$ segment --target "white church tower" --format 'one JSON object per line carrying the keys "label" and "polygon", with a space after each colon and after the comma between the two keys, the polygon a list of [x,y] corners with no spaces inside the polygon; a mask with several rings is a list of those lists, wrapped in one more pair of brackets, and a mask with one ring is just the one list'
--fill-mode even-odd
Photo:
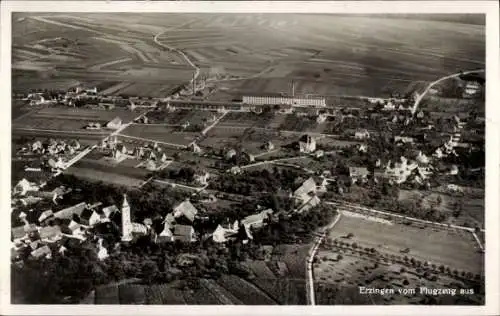
{"label": "white church tower", "polygon": [[130,209],[126,196],[124,193],[124,197],[121,214],[122,216],[122,241],[126,242],[132,240],[132,234],[133,228],[131,220]]}

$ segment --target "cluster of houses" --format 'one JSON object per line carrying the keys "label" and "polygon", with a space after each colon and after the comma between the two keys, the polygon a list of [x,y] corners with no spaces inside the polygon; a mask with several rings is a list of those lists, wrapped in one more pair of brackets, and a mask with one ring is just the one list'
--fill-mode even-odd
{"label": "cluster of houses", "polygon": [[18,216],[24,224],[17,227],[13,227],[11,231],[11,256],[14,261],[19,261],[23,253],[29,252],[29,257],[36,258],[51,258],[56,250],[63,255],[70,246],[76,247],[86,241],[91,241],[95,248],[98,258],[104,261],[108,256],[108,248],[114,245],[105,245],[106,236],[95,229],[100,225],[100,231],[108,229],[118,231],[121,235],[121,242],[130,242],[141,236],[149,236],[154,243],[174,242],[191,243],[203,239],[210,239],[217,243],[224,243],[230,240],[239,239],[246,243],[252,239],[252,230],[263,226],[273,213],[271,209],[257,210],[257,212],[231,224],[219,224],[213,232],[200,236],[193,227],[193,222],[200,217],[200,213],[188,198],[176,206],[163,218],[161,230],[153,226],[153,221],[147,217],[142,223],[132,222],[131,217],[131,208],[126,195],[124,195],[121,210],[115,205],[103,207],[102,203],[90,204],[83,202],[55,212],[49,209],[43,212],[36,218],[22,211]]}
{"label": "cluster of houses", "polygon": [[109,150],[109,158],[116,163],[118,163],[126,159],[135,159],[143,161],[140,165],[151,171],[160,170],[163,165],[169,161],[167,154],[163,152],[161,147],[156,143],[144,146],[135,146],[132,148],[127,148],[126,143],[120,142],[116,136],[112,136],[101,141],[100,150]]}
{"label": "cluster of houses", "polygon": [[20,153],[23,154],[47,154],[51,155],[64,154],[73,154],[81,148],[80,143],[76,140],[72,140],[68,142],[64,140],[59,140],[51,139],[45,142],[37,140],[31,144],[25,147],[21,148]]}
{"label": "cluster of houses", "polygon": [[21,148],[18,154],[23,155],[44,155],[46,159],[39,166],[26,166],[24,171],[35,172],[41,172],[43,168],[41,167],[49,167],[53,173],[65,168],[65,161],[68,156],[73,156],[83,149],[78,140],[72,140],[68,141],[51,139],[45,142],[38,140]]}

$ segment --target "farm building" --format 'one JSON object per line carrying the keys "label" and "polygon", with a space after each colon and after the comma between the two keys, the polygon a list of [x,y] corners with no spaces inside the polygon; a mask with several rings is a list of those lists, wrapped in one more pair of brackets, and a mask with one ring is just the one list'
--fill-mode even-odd
{"label": "farm building", "polygon": [[264,226],[264,221],[275,212],[271,209],[267,209],[255,214],[253,214],[248,216],[241,220],[241,222],[245,227],[250,228],[259,228],[263,226]]}
{"label": "farm building", "polygon": [[289,97],[253,96],[243,96],[242,99],[244,104],[257,105],[283,105],[281,104],[303,107],[311,106],[320,107],[326,107],[326,102],[325,98],[301,98]]}
{"label": "farm building", "polygon": [[68,220],[72,219],[74,214],[80,216],[87,207],[87,205],[84,201],[80,203],[75,205],[71,207],[66,208],[55,213],[54,216],[57,218],[64,219],[68,219]]}
{"label": "farm building", "polygon": [[307,153],[311,153],[315,151],[316,149],[316,141],[312,136],[308,135],[303,135],[299,140],[299,151],[302,152]]}
{"label": "farm building", "polygon": [[107,128],[112,129],[118,129],[122,126],[122,122],[121,118],[117,117],[116,116],[113,120],[109,121],[106,125]]}

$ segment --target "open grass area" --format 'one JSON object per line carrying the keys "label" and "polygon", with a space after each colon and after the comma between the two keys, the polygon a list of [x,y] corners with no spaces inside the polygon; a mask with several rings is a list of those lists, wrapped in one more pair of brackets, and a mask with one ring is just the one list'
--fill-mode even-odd
{"label": "open grass area", "polygon": [[484,273],[484,254],[479,252],[479,248],[469,232],[428,227],[419,227],[390,222],[379,222],[361,217],[353,217],[347,212],[343,212],[341,219],[329,234],[328,239],[340,239],[350,233],[355,234],[350,242],[355,242],[364,247],[374,248],[378,251],[395,255],[401,255],[402,250],[409,248],[408,256],[414,257],[424,262],[428,261],[437,264],[441,264],[473,273]]}
{"label": "open grass area", "polygon": [[142,184],[146,177],[150,172],[142,168],[135,168],[125,161],[124,163],[116,164],[111,161],[104,158],[96,159],[87,158],[82,159],[65,171],[65,173],[70,174],[87,180],[96,181],[100,181],[125,186],[136,187]]}
{"label": "open grass area", "polygon": [[[134,112],[123,109],[103,110],[94,110],[81,108],[59,107],[44,107],[37,111],[34,111],[13,121],[13,128],[42,129],[48,130],[71,131],[76,131],[84,129],[87,124],[91,122],[99,123],[103,126],[108,122],[117,117],[121,118],[124,123],[128,122],[140,114],[140,112]],[[86,131],[90,134],[105,133],[105,131],[93,131]]]}
{"label": "open grass area", "polygon": [[153,141],[157,141],[161,146],[161,143],[172,144],[182,146],[186,146],[190,144],[200,134],[193,132],[187,132],[181,131],[177,128],[168,126],[158,125],[154,125],[132,124],[122,131],[120,134],[124,136],[131,136],[133,141],[134,137],[139,141],[142,139]]}

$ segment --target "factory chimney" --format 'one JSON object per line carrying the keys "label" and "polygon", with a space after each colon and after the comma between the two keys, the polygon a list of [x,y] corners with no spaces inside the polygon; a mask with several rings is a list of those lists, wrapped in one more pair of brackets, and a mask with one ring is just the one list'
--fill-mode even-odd
{"label": "factory chimney", "polygon": [[192,94],[194,98],[195,95],[195,91],[196,93],[195,89],[196,83],[195,79],[195,75],[193,72],[192,83]]}

